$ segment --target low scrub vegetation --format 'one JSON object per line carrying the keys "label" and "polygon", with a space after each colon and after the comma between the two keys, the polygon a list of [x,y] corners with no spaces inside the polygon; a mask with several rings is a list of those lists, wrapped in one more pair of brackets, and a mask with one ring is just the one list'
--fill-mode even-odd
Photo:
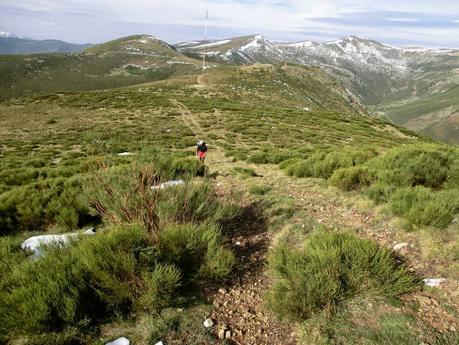
{"label": "low scrub vegetation", "polygon": [[222,279],[229,275],[235,262],[234,254],[225,245],[226,241],[220,230],[219,222],[238,215],[239,209],[234,199],[231,205],[218,196],[207,180],[195,181],[190,177],[196,172],[191,164],[189,172],[165,171],[165,175],[186,178],[186,183],[165,189],[152,189],[164,180],[161,174],[161,165],[144,165],[140,156],[138,162],[128,166],[102,166],[100,170],[90,175],[81,191],[84,195],[81,200],[90,215],[97,216],[103,220],[104,230],[92,237],[76,239],[66,248],[48,247],[43,258],[28,261],[19,250],[17,241],[10,241],[2,246],[1,261],[10,267],[0,279],[0,334],[42,334],[49,342],[55,332],[67,333],[72,341],[78,343],[82,333],[96,331],[99,324],[112,320],[116,316],[127,316],[133,311],[150,312],[185,303],[191,287]]}
{"label": "low scrub vegetation", "polygon": [[347,300],[363,296],[370,296],[378,298],[394,299],[413,290],[417,284],[417,280],[404,266],[399,263],[390,251],[368,240],[364,240],[347,233],[337,233],[320,231],[314,234],[298,249],[291,248],[286,244],[279,244],[269,257],[269,267],[275,279],[274,285],[267,296],[267,304],[279,317],[290,320],[303,321],[324,310],[332,310]]}
{"label": "low scrub vegetation", "polygon": [[316,177],[328,179],[331,184],[347,191],[356,190],[362,192],[377,203],[387,203],[394,214],[405,219],[410,226],[433,226],[439,228],[443,228],[449,225],[455,218],[459,211],[459,151],[455,148],[432,144],[422,144],[399,147],[392,149],[381,155],[373,149],[365,149],[322,152],[315,153],[305,160],[296,158],[287,160],[280,164],[280,168],[285,170],[290,175],[298,177]]}

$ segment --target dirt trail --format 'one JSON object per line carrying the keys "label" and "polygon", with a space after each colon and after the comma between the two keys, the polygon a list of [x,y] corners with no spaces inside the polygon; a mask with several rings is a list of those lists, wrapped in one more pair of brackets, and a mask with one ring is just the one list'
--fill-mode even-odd
{"label": "dirt trail", "polygon": [[[391,248],[397,243],[407,242],[411,245],[398,252],[421,277],[442,277],[436,268],[445,264],[433,259],[429,260],[424,258],[415,237],[410,238],[409,234],[400,234],[390,220],[380,216],[380,211],[373,206],[365,208],[354,206],[343,193],[334,189],[320,186],[321,181],[313,179],[300,179],[288,176],[276,166],[268,165],[254,165],[238,161],[237,165],[255,170],[262,177],[262,181],[254,179],[241,180],[229,175],[234,165],[232,161],[224,158],[224,152],[218,145],[214,145],[209,153],[208,164],[212,172],[221,173],[215,183],[220,188],[229,190],[252,183],[261,182],[269,184],[276,195],[292,200],[296,207],[306,213],[310,218],[331,228],[342,228],[353,229],[362,237],[371,239],[383,246]],[[262,297],[269,287],[271,283],[265,271],[265,261],[267,249],[271,246],[275,238],[268,232],[266,227],[260,226],[261,218],[247,222],[250,218],[245,217],[243,223],[237,225],[238,231],[230,237],[241,267],[232,283],[209,296],[215,307],[212,317],[216,322],[216,334],[222,327],[232,331],[231,340],[236,344],[244,345],[295,344],[294,325],[282,324],[265,310]],[[459,310],[459,281],[448,280],[437,288],[435,293],[421,291],[408,296],[405,300],[419,304],[418,316],[427,325],[440,332],[459,330],[459,319],[450,314],[441,304],[445,302]],[[208,139],[205,132],[199,124],[198,118],[180,102],[172,100],[181,112],[184,123],[200,138]],[[293,217],[292,225],[300,225],[305,219]]]}
{"label": "dirt trail", "polygon": [[[216,324],[214,331],[218,337],[219,332],[226,330],[231,332],[231,340],[234,344],[243,345],[249,345],[296,344],[294,330],[292,326],[280,322],[272,315],[267,312],[263,304],[263,295],[268,289],[270,282],[265,270],[266,253],[272,241],[272,235],[268,233],[267,225],[262,216],[255,207],[249,207],[234,224],[226,224],[225,228],[230,229],[227,234],[237,258],[237,270],[228,282],[217,291],[208,291],[208,299],[213,301],[214,311],[210,316]],[[209,146],[209,155],[206,161],[212,172],[220,176],[216,182],[216,187],[222,190],[240,188],[240,182],[226,175],[232,170],[232,160],[224,156],[224,150],[212,141]],[[183,121],[197,137],[209,141],[205,131],[201,127],[196,116],[183,104],[176,100],[170,99],[180,112]]]}

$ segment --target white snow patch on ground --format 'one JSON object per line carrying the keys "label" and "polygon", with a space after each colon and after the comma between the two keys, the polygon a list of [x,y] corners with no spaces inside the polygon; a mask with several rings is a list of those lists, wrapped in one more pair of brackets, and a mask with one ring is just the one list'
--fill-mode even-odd
{"label": "white snow patch on ground", "polygon": [[126,337],[122,337],[110,342],[105,344],[108,345],[130,345],[130,343],[129,339],[125,338]]}
{"label": "white snow patch on ground", "polygon": [[427,278],[423,280],[426,286],[430,287],[434,287],[438,286],[446,280],[445,278]]}
{"label": "white snow patch on ground", "polygon": [[157,186],[152,186],[151,189],[155,190],[162,189],[160,190],[165,189],[176,186],[185,184],[186,183],[182,180],[172,180],[161,184]]}
{"label": "white snow patch on ground", "polygon": [[130,156],[134,155],[133,153],[129,152],[123,152],[121,153],[116,154],[119,156]]}
{"label": "white snow patch on ground", "polygon": [[404,248],[409,246],[409,243],[405,242],[401,242],[403,243],[398,243],[393,246],[393,250],[396,251],[398,251]]}
{"label": "white snow patch on ground", "polygon": [[142,65],[132,64],[128,64],[124,66],[124,68],[131,67],[138,68],[144,70],[148,69],[151,67],[146,67]]}
{"label": "white snow patch on ground", "polygon": [[72,240],[76,240],[81,234],[88,235],[94,235],[96,234],[93,228],[87,230],[82,233],[74,233],[59,235],[47,235],[35,236],[28,239],[21,244],[21,249],[35,253],[31,258],[38,258],[43,256],[43,247],[52,245],[56,245],[64,247],[68,245]]}
{"label": "white snow patch on ground", "polygon": [[176,64],[189,65],[196,65],[193,63],[181,61],[172,61],[170,60],[166,62],[167,64],[172,65]]}

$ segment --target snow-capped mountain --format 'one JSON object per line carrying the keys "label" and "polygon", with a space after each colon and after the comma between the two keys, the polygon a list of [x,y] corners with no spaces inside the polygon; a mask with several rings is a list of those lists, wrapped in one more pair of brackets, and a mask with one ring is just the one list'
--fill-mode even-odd
{"label": "snow-capped mountain", "polygon": [[261,35],[240,37],[216,41],[199,41],[182,43],[175,46],[179,51],[194,57],[201,57],[204,53],[210,60],[233,64],[276,63],[288,62],[322,67],[344,81],[366,104],[377,104],[382,100],[392,96],[395,90],[403,89],[406,85],[404,80],[423,73],[434,64],[441,64],[450,60],[458,55],[458,51],[448,50],[392,47],[375,41],[354,36],[350,36],[336,41],[321,43],[309,41],[290,43],[282,42],[274,44]]}
{"label": "snow-capped mountain", "polygon": [[199,41],[180,43],[175,46],[178,50],[188,55],[196,57],[204,54],[209,58],[215,61],[232,64],[270,63],[274,61],[281,61],[283,58],[283,52],[274,44],[261,35],[255,35],[251,36],[246,36],[216,41]]}
{"label": "snow-capped mountain", "polygon": [[[321,67],[343,82],[364,104],[372,106],[380,116],[387,116],[405,126],[410,121],[408,127],[424,130],[436,122],[436,133],[440,131],[437,127],[439,122],[443,132],[452,125],[444,119],[450,120],[452,116],[459,121],[459,100],[451,90],[455,90],[459,84],[459,50],[422,48],[416,47],[405,48],[393,47],[376,41],[353,36],[334,41],[322,43],[310,41],[296,42],[272,42],[260,35],[204,42],[200,41],[182,43],[175,46],[180,52],[193,57],[201,57],[204,53],[210,60],[228,64],[279,63],[290,63]],[[421,124],[412,122],[419,116],[425,118]],[[426,99],[432,99],[427,107],[422,104]],[[459,130],[453,134],[458,138],[454,142],[459,143]],[[449,139],[453,135],[447,134]]]}

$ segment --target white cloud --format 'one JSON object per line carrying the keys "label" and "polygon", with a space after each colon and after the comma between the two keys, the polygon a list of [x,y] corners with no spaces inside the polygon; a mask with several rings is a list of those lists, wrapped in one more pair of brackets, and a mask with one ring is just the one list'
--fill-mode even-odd
{"label": "white cloud", "polygon": [[[446,44],[448,40],[459,38],[459,31],[455,27],[431,30],[428,26],[422,27],[417,15],[438,18],[459,12],[459,1],[455,0],[384,0],[323,0],[319,1],[291,0],[233,0],[208,0],[210,16],[209,20],[211,37],[218,38],[239,34],[262,33],[273,39],[289,39],[316,38],[325,37],[336,38],[350,34],[357,34],[383,40],[401,40],[407,37],[414,42],[430,40],[434,44]],[[151,29],[153,35],[160,27],[167,28],[165,40],[201,39],[205,0],[112,0],[108,3],[104,0],[24,0],[6,5],[4,0],[0,0],[0,13],[3,6],[24,11],[33,11],[42,14],[41,22],[56,23],[60,28],[74,26],[66,31],[59,31],[68,40],[76,39],[69,36],[88,37],[94,42],[137,30]],[[356,22],[351,25],[338,22],[318,22],[317,18],[346,18],[349,14],[358,12],[379,13],[385,21],[393,23],[394,27],[385,27]],[[22,18],[15,16],[16,28],[23,22],[23,28],[30,28],[26,17]],[[397,23],[404,24],[417,23],[408,31],[402,32],[396,27]],[[448,21],[452,26],[459,21],[449,17]]]}
{"label": "white cloud", "polygon": [[45,26],[56,26],[56,23],[52,22],[41,21],[40,24],[40,25]]}
{"label": "white cloud", "polygon": [[388,21],[397,22],[405,22],[410,23],[415,22],[419,22],[419,19],[411,18],[387,18]]}

